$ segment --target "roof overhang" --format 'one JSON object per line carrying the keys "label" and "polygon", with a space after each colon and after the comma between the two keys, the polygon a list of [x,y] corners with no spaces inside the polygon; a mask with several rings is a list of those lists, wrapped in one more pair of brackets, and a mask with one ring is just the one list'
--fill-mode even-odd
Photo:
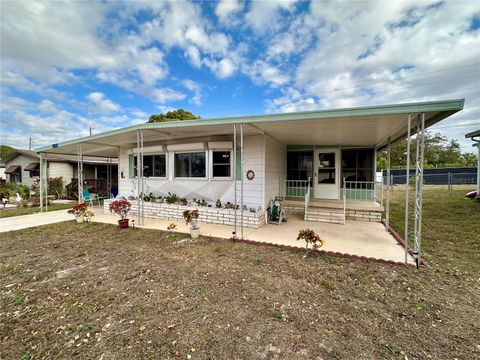
{"label": "roof overhang", "polygon": [[381,148],[385,147],[390,136],[392,142],[405,137],[407,133],[407,118],[410,113],[413,120],[418,114],[425,113],[425,128],[430,126],[463,109],[465,99],[363,107],[280,114],[207,119],[159,123],[145,123],[68,141],[37,149],[37,152],[56,154],[77,154],[78,144],[82,144],[82,154],[92,156],[117,157],[119,146],[136,147],[136,131],[140,129],[144,130],[144,144],[160,144],[181,139],[209,137],[233,134],[233,124],[244,124],[244,135],[261,134],[268,134],[284,144],[338,146],[367,146]]}
{"label": "roof overhang", "polygon": [[474,140],[474,138],[480,137],[480,129],[466,134],[465,137],[466,138],[472,138],[470,139]]}

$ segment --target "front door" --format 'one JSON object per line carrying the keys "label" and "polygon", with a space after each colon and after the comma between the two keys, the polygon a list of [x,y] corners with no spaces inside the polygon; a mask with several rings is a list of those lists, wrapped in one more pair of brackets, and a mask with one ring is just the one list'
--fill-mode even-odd
{"label": "front door", "polygon": [[314,174],[315,198],[330,199],[339,199],[340,173],[340,149],[321,149],[315,151]]}

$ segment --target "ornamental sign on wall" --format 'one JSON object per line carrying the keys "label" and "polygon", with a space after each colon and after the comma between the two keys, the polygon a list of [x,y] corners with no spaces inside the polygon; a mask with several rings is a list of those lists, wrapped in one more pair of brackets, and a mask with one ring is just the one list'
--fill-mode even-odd
{"label": "ornamental sign on wall", "polygon": [[248,170],[246,174],[246,178],[251,181],[252,180],[254,179],[255,175],[255,174],[253,170]]}

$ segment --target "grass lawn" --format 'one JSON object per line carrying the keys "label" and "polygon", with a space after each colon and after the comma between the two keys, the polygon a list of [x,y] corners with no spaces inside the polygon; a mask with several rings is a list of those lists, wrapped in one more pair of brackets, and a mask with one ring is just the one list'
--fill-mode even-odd
{"label": "grass lawn", "polygon": [[[40,208],[38,207],[22,207],[24,208],[19,208],[4,210],[0,210],[0,218],[4,218],[24,215],[28,215],[40,212]],[[72,208],[71,207],[75,204],[54,204],[48,206],[48,211],[53,211]]]}
{"label": "grass lawn", "polygon": [[[300,252],[236,243],[225,240],[202,238],[196,242],[177,242],[186,236],[180,234],[138,229],[119,230],[116,226],[94,223],[76,225],[74,221],[0,234],[0,359],[52,358],[141,359],[370,359],[471,359],[480,357],[480,236],[477,229],[480,219],[480,204],[462,199],[465,191],[425,190],[424,251],[431,268],[418,271],[413,267],[363,262],[312,254],[306,258]],[[403,220],[401,192],[394,192],[392,224],[400,231]]]}

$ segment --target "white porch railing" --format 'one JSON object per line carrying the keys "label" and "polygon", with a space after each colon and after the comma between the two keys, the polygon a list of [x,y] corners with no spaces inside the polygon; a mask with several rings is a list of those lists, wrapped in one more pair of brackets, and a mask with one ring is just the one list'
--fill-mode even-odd
{"label": "white porch railing", "polygon": [[342,192],[342,200],[363,201],[376,202],[382,205],[383,199],[383,185],[381,182],[367,181],[348,181],[344,180]]}
{"label": "white porch railing", "polygon": [[299,197],[304,197],[307,193],[308,191],[310,198],[312,195],[310,189],[310,178],[307,180],[286,180],[286,196]]}
{"label": "white porch railing", "polygon": [[307,219],[307,216],[308,208],[310,197],[310,178],[308,178],[307,183],[307,190],[304,196],[305,202],[304,220],[306,223]]}

